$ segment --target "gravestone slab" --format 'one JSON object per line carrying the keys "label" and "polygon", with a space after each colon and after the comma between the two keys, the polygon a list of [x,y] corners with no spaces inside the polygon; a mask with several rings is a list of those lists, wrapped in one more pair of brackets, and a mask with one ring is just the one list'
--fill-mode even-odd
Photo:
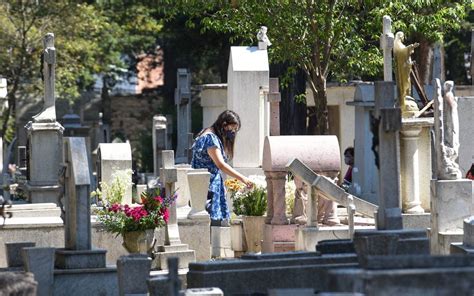
{"label": "gravestone slab", "polygon": [[[269,136],[269,102],[265,100],[265,96],[261,88],[268,89],[269,85],[269,72],[268,55],[267,50],[260,50],[256,47],[231,46],[228,68],[227,108],[236,112],[240,117],[242,125],[235,143],[233,163],[233,167],[249,167],[253,168],[261,166],[264,140],[265,136]],[[252,142],[252,146],[247,144]]]}
{"label": "gravestone slab", "polygon": [[[117,171],[132,171],[132,155],[130,143],[100,143],[98,149],[98,164],[97,166],[98,182],[105,182],[109,185],[112,183],[114,175]],[[127,204],[131,204],[132,200],[132,190],[131,186],[128,186],[125,193],[122,203]],[[132,181],[132,177],[130,174],[130,184]]]}

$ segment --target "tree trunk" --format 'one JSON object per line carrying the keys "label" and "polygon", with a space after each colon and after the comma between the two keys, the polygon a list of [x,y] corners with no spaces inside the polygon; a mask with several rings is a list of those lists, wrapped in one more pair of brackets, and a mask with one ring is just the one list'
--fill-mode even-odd
{"label": "tree trunk", "polygon": [[311,126],[308,128],[315,132],[312,134],[326,135],[329,129],[328,120],[327,98],[326,83],[326,78],[324,77],[318,76],[314,78],[313,82],[316,88],[317,93],[314,93],[315,107],[314,114],[316,118],[316,125],[313,130]]}

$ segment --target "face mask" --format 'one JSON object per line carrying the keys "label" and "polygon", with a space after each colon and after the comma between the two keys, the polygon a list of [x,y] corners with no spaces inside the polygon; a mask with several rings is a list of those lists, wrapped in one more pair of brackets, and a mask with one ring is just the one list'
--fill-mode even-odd
{"label": "face mask", "polygon": [[232,140],[234,139],[236,134],[235,131],[230,130],[226,130],[225,133],[225,135],[228,140]]}

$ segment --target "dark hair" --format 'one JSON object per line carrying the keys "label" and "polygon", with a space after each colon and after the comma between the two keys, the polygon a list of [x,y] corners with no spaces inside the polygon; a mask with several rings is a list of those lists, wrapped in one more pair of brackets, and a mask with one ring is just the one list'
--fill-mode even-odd
{"label": "dark hair", "polygon": [[225,152],[229,158],[233,157],[235,138],[229,140],[225,135],[225,127],[230,124],[238,124],[238,131],[241,127],[241,123],[239,115],[233,111],[227,110],[220,114],[216,120],[211,127],[213,128],[214,132],[219,138],[223,144]]}
{"label": "dark hair", "polygon": [[346,148],[343,154],[345,155],[349,153],[350,153],[350,155],[354,156],[354,149],[353,147],[350,147]]}

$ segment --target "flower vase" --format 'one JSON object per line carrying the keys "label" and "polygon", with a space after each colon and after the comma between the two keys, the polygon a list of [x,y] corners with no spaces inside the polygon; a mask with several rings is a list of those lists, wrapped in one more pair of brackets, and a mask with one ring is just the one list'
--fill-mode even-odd
{"label": "flower vase", "polygon": [[247,252],[254,253],[261,252],[261,243],[263,239],[263,230],[265,222],[265,216],[242,216],[243,226],[245,237],[247,244]]}
{"label": "flower vase", "polygon": [[137,231],[132,231],[123,233],[123,247],[130,253],[138,253],[150,255],[152,254],[156,240],[154,237],[154,229],[149,229],[145,230]]}

